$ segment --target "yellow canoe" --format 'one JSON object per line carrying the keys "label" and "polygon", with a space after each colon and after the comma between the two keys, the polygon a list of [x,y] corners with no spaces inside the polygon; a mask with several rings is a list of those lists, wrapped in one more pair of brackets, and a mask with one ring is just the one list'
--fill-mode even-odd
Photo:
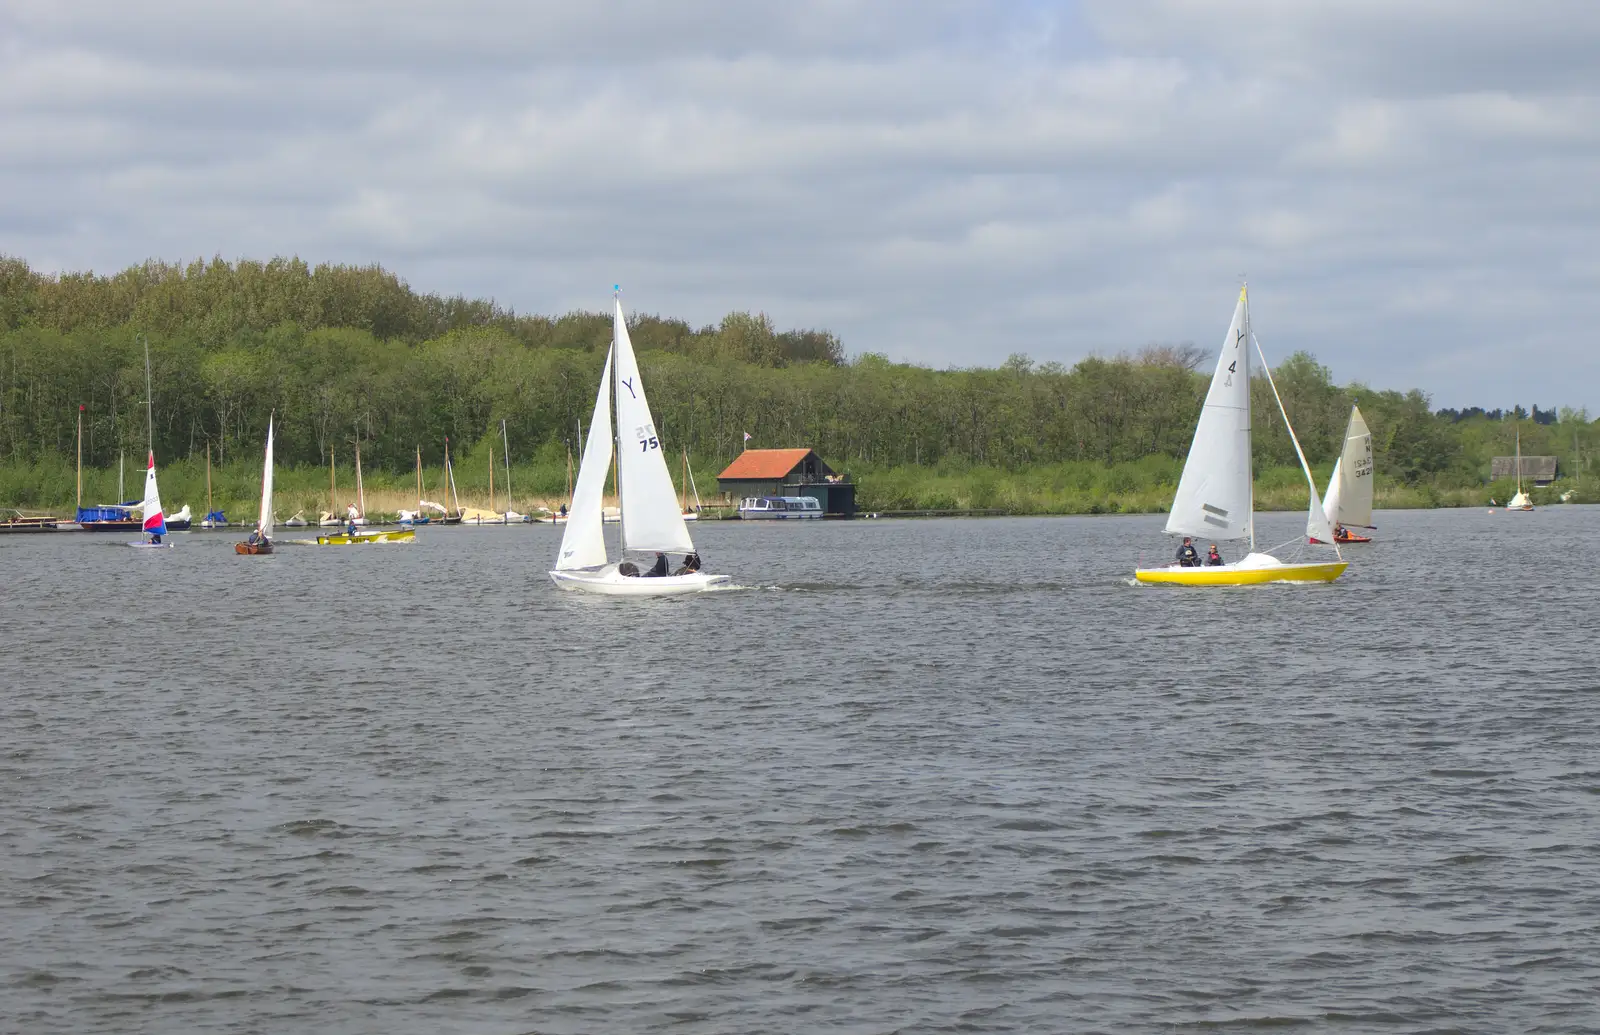
{"label": "yellow canoe", "polygon": [[1135,578],[1142,583],[1196,586],[1239,586],[1283,582],[1300,583],[1331,582],[1342,576],[1349,563],[1342,561],[1314,563],[1283,563],[1268,555],[1252,554],[1237,564],[1205,567],[1181,567],[1176,565],[1135,570]]}
{"label": "yellow canoe", "polygon": [[383,542],[412,542],[416,536],[413,528],[392,531],[379,531],[351,536],[345,534],[321,535],[317,537],[317,545],[356,545]]}

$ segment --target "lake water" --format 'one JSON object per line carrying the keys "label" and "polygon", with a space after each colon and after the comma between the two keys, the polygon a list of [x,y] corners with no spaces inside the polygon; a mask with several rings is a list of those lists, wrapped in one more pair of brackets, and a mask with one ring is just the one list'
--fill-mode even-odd
{"label": "lake water", "polygon": [[[26,1032],[583,1033],[1229,1031],[1294,1024],[1323,1031],[1579,1032],[1600,1027],[1600,652],[1594,645],[1600,509],[1571,506],[1514,515],[1470,511],[1381,514],[1377,543],[1345,550],[1352,569],[1333,586],[1200,590],[1131,586],[1130,569],[1171,555],[1159,517],[825,522],[791,525],[706,523],[693,530],[710,570],[732,572],[745,589],[667,601],[622,601],[558,592],[545,578],[560,532],[548,527],[420,530],[414,545],[234,556],[231,533],[178,534],[174,551],[128,551],[117,536],[66,534],[0,538],[0,720],[0,1030]],[[1302,518],[1265,515],[1263,544],[1292,538]]]}

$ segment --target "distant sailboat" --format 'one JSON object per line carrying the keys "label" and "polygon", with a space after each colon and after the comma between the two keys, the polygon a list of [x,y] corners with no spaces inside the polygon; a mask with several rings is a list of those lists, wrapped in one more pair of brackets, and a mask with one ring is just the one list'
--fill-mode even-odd
{"label": "distant sailboat", "polygon": [[[682,453],[682,475],[680,479],[680,508],[685,521],[698,521],[701,504],[697,489],[694,485],[692,470],[689,464],[686,448]],[[692,490],[694,498],[694,506],[691,510],[688,504],[688,495]]]}
{"label": "distant sailboat", "polygon": [[[649,407],[618,295],[615,302],[613,341],[604,368],[563,538],[551,579],[561,588],[611,595],[654,596],[701,592],[729,578],[698,571],[699,563],[672,485],[663,450]],[[618,471],[620,542],[619,563],[610,563],[605,540],[602,503],[606,477],[615,456]],[[638,568],[625,560],[627,551],[685,553],[690,560],[677,574],[637,575]],[[617,419],[613,427],[613,400]]]}
{"label": "distant sailboat", "polygon": [[[1334,541],[1340,544],[1371,542],[1370,537],[1348,532],[1354,527],[1371,529],[1373,497],[1374,493],[1372,436],[1358,408],[1353,405],[1346,431],[1342,453],[1336,461],[1324,502],[1325,513],[1333,527]],[[1310,542],[1319,543],[1318,539],[1312,538]]]}
{"label": "distant sailboat", "polygon": [[142,505],[142,529],[147,539],[127,544],[139,548],[170,548],[173,544],[163,543],[162,538],[168,533],[158,488],[153,447],[153,411],[151,399],[151,384],[148,345],[146,340],[145,347],[145,360],[147,379],[147,428],[149,439],[148,463]]}
{"label": "distant sailboat", "polygon": [[1530,497],[1525,493],[1522,483],[1522,472],[1520,448],[1520,429],[1518,427],[1516,437],[1515,470],[1516,474],[1517,490],[1515,494],[1504,509],[1509,511],[1528,512],[1535,510]]}
{"label": "distant sailboat", "polygon": [[272,535],[274,520],[273,513],[274,415],[269,416],[269,426],[267,431],[263,470],[261,503],[257,523],[247,541],[234,543],[238,555],[269,555],[273,553]]}
{"label": "distant sailboat", "polygon": [[[1221,540],[1249,539],[1249,553],[1238,562],[1203,566],[1172,566],[1136,569],[1135,576],[1139,582],[1205,586],[1231,586],[1276,582],[1332,582],[1348,567],[1342,559],[1332,562],[1285,562],[1256,548],[1253,497],[1250,389],[1250,347],[1261,353],[1250,326],[1247,292],[1242,288],[1201,413],[1165,528],[1166,532]],[[1306,530],[1309,537],[1329,543],[1334,537],[1306,461],[1279,397],[1279,407],[1301,463],[1310,494]],[[1264,371],[1271,384],[1271,372],[1262,354]]]}

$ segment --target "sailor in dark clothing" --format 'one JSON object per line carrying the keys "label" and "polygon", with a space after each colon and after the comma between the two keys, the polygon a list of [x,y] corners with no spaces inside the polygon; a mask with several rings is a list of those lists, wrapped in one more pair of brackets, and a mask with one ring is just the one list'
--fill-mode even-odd
{"label": "sailor in dark clothing", "polygon": [[676,576],[698,572],[701,566],[701,561],[696,551],[685,555],[682,565],[671,573]]}
{"label": "sailor in dark clothing", "polygon": [[1177,552],[1177,562],[1179,566],[1186,567],[1200,566],[1200,560],[1197,552],[1192,544],[1192,538],[1185,536],[1182,545]]}
{"label": "sailor in dark clothing", "polygon": [[1211,544],[1205,561],[1205,566],[1222,566],[1225,562],[1220,556],[1216,544]]}
{"label": "sailor in dark clothing", "polygon": [[668,562],[665,554],[657,551],[655,563],[649,571],[645,573],[645,577],[663,577],[668,575]]}

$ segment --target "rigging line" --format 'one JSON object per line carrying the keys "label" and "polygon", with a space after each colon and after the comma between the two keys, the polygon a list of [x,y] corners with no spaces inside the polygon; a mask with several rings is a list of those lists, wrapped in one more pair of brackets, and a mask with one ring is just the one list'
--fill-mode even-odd
{"label": "rigging line", "polygon": [[[1285,425],[1307,481],[1311,496],[1311,500],[1316,502],[1320,510],[1320,501],[1314,480],[1277,388],[1264,353],[1252,328],[1250,332],[1250,337],[1261,359],[1263,370],[1285,421]],[[1343,560],[1336,541],[1332,543],[1338,557]],[[1330,540],[1332,538],[1330,522]]]}

